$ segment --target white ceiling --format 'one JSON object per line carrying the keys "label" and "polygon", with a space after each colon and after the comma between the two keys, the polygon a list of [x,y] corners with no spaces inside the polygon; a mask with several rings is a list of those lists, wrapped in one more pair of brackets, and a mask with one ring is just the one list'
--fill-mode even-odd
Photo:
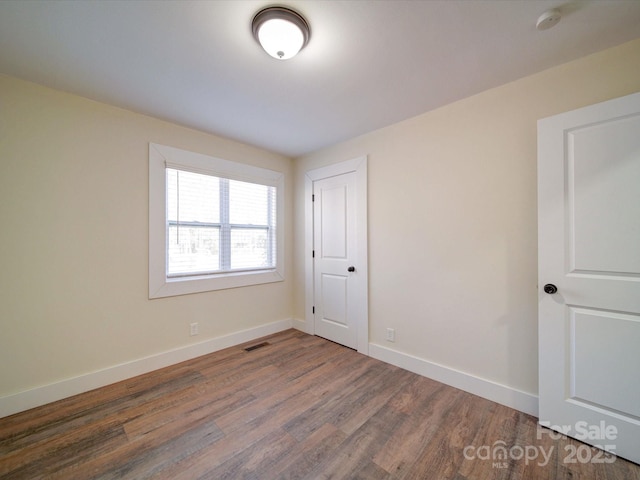
{"label": "white ceiling", "polygon": [[[318,0],[308,1],[284,0],[278,3],[296,9],[307,18],[312,30],[310,44],[293,60],[278,61],[265,54],[252,38],[250,23],[256,11],[273,3],[269,0],[161,1],[45,1],[5,0],[0,2],[0,72],[209,132],[215,133],[294,157],[394,123],[482,91],[580,57],[640,37],[640,0],[609,0],[562,2],[542,0],[394,0]],[[535,30],[537,16],[550,7],[559,7],[564,15],[559,25],[546,31]]]}

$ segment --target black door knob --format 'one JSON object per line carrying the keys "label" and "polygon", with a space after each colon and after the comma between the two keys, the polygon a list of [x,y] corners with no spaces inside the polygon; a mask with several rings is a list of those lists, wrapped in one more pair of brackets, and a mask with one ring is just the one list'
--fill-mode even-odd
{"label": "black door knob", "polygon": [[355,267],[353,266],[349,266],[347,270],[349,271],[347,272],[355,272]]}
{"label": "black door knob", "polygon": [[556,286],[552,284],[545,284],[543,288],[544,292],[548,294],[555,294],[558,290]]}

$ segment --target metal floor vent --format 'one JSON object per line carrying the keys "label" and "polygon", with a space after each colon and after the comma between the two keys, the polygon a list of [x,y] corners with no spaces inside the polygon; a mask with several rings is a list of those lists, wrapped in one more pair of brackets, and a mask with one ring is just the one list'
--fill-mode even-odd
{"label": "metal floor vent", "polygon": [[267,342],[263,342],[261,343],[244,348],[245,351],[249,352],[263,347],[269,345],[269,343]]}

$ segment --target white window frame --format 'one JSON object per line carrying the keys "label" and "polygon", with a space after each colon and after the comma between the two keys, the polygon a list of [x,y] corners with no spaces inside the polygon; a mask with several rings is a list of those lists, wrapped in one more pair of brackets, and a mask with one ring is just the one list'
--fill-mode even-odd
{"label": "white window frame", "polygon": [[[172,147],[150,143],[149,148],[149,299],[158,298],[284,281],[284,177],[282,173],[246,164],[221,159]],[[252,183],[256,183],[276,187],[276,267],[262,270],[225,272],[187,277],[167,277],[167,202],[166,171],[167,167]]]}

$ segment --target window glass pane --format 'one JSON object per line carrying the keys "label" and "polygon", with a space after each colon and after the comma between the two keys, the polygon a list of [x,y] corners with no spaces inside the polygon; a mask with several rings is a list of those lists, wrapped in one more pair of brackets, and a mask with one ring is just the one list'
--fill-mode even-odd
{"label": "window glass pane", "polygon": [[263,185],[232,180],[229,180],[229,216],[231,224],[255,225],[269,225],[270,205],[276,202],[269,202],[269,195],[276,188]]}
{"label": "window glass pane", "polygon": [[275,187],[220,178],[214,176],[167,168],[167,275],[172,276],[217,272],[240,269],[269,268],[276,266],[275,251]]}
{"label": "window glass pane", "polygon": [[220,202],[219,181],[218,177],[167,168],[167,221],[216,223],[220,223]]}
{"label": "window glass pane", "polygon": [[167,265],[168,275],[187,274],[216,271],[220,269],[219,249],[220,237],[220,229],[216,227],[197,227],[181,225],[170,225],[168,233],[168,260]]}
{"label": "window glass pane", "polygon": [[268,229],[238,228],[231,228],[231,269],[266,267],[273,266],[272,260],[269,258],[268,243]]}

